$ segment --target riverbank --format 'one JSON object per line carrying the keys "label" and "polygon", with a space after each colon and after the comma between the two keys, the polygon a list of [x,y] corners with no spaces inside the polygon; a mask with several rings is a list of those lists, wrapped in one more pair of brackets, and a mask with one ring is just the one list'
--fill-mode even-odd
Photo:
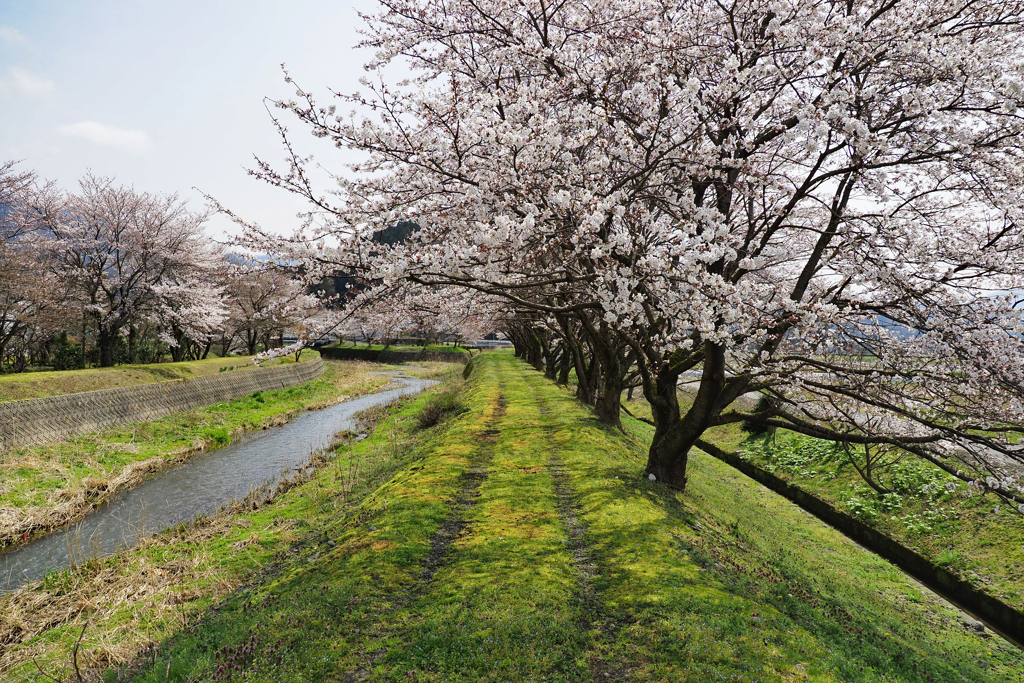
{"label": "riverbank", "polygon": [[[0,376],[0,402],[44,397],[98,390],[172,381],[256,369],[251,356],[233,356],[175,363],[160,363],[140,365],[122,365],[106,368],[18,373]],[[263,363],[263,367],[290,364],[295,361],[290,356]],[[300,363],[318,356],[314,350],[303,351]]]}
{"label": "riverbank", "polygon": [[245,432],[281,425],[305,410],[315,410],[374,390],[388,383],[389,378],[379,373],[381,366],[364,363],[327,363],[323,376],[308,383],[277,391],[260,392],[224,403],[171,415],[155,421],[123,426],[45,446],[16,448],[0,456],[0,549],[72,523],[119,492],[137,485],[148,475],[191,458],[201,452],[225,446]]}
{"label": "riverbank", "polygon": [[87,675],[95,675],[106,666],[127,663],[161,639],[193,623],[221,597],[260,574],[269,574],[305,555],[318,539],[310,537],[315,531],[346,516],[364,495],[414,457],[407,434],[411,419],[428,399],[419,397],[369,411],[361,417],[361,429],[373,432],[368,438],[354,443],[344,434],[334,451],[320,454],[313,462],[315,474],[307,468],[271,491],[258,492],[212,516],[148,538],[133,549],[62,572],[53,573],[35,585],[0,597],[0,676],[4,680],[37,680],[40,675],[33,659],[58,678],[73,678],[71,660],[64,656],[67,636],[74,640],[87,621],[89,625],[83,638],[81,662]]}
{"label": "riverbank", "polygon": [[[53,671],[68,664],[75,641],[88,618],[78,658],[98,670],[127,659],[132,646],[159,641],[120,671],[141,680],[391,680],[395,681],[616,680],[1018,681],[1024,654],[998,637],[972,630],[965,615],[876,556],[715,459],[696,453],[688,489],[683,495],[642,478],[647,425],[627,419],[625,436],[596,424],[585,407],[505,352],[475,359],[461,401],[469,411],[424,430],[416,418],[430,397],[410,403],[367,440],[344,448],[338,463],[256,511],[238,511],[221,523],[223,536],[199,534],[187,558],[165,545],[128,553],[95,571],[135,582],[134,606],[109,607],[76,573],[21,595],[21,614],[34,614],[31,601],[74,612],[57,625],[28,628],[0,662],[31,676],[31,655]],[[217,602],[182,576],[180,567],[209,567],[214,557],[250,572],[251,582]],[[354,493],[356,463],[391,444],[398,446],[363,499]],[[181,599],[144,587],[172,568]],[[143,636],[139,626],[159,621],[163,627]]]}

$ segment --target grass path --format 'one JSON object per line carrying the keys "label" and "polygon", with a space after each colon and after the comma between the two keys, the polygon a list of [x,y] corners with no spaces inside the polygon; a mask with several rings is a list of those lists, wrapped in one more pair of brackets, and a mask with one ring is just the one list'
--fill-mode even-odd
{"label": "grass path", "polygon": [[629,422],[630,437],[605,429],[564,392],[506,353],[491,353],[476,361],[465,395],[470,412],[421,436],[417,459],[366,498],[345,523],[322,530],[330,546],[246,592],[236,594],[194,628],[178,634],[140,675],[140,680],[529,681],[1021,681],[1024,668],[1022,652],[1004,642],[972,633],[960,624],[963,615],[893,568],[785,501],[708,457],[694,456],[690,487],[684,495],[642,478],[644,426]]}

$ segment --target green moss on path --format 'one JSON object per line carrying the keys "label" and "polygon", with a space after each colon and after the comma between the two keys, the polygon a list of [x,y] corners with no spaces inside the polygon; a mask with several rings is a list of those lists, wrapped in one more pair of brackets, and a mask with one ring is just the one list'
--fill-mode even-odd
{"label": "green moss on path", "polygon": [[[340,516],[329,513],[339,478],[324,474],[259,512],[259,525],[268,529],[303,510],[308,531],[262,580],[235,594],[163,643],[157,654],[136,661],[135,680],[426,681],[1019,681],[1024,670],[1024,653],[996,638],[986,638],[962,627],[963,615],[889,565],[777,496],[707,456],[694,455],[689,488],[683,495],[642,477],[648,427],[631,420],[624,435],[599,425],[582,405],[506,352],[493,352],[476,359],[463,396],[469,411],[427,430],[416,430],[413,412],[427,403],[422,399],[382,426],[404,434],[401,461],[378,487]],[[343,452],[342,458],[357,459],[362,449],[378,435]]]}

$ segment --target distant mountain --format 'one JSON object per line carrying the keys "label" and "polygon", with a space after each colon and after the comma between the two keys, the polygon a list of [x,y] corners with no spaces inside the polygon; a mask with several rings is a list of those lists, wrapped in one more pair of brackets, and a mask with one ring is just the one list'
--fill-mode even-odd
{"label": "distant mountain", "polygon": [[[394,225],[372,233],[371,240],[375,243],[390,246],[406,242],[420,227],[417,223],[410,221],[400,221]],[[321,292],[320,296],[348,292],[353,294],[362,290],[365,286],[352,277],[337,275],[326,279],[310,290]]]}
{"label": "distant mountain", "polygon": [[412,221],[399,221],[395,225],[376,232],[372,235],[372,241],[389,246],[406,242],[411,235],[420,229],[419,225]]}

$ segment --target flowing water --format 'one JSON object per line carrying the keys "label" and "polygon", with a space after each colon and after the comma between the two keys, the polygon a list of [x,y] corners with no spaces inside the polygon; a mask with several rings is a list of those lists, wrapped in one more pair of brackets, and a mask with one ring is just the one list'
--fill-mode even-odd
{"label": "flowing water", "polygon": [[369,408],[389,403],[402,396],[416,394],[433,385],[435,381],[401,377],[392,388],[313,412],[304,413],[285,425],[253,434],[223,448],[198,455],[178,466],[161,472],[138,486],[117,496],[72,526],[0,555],[0,591],[13,589],[44,577],[48,571],[58,571],[92,558],[105,556],[134,545],[143,538],[202,515],[207,515],[261,487],[274,486],[291,472],[304,468],[314,453],[329,447],[338,433],[355,429],[354,415]]}

